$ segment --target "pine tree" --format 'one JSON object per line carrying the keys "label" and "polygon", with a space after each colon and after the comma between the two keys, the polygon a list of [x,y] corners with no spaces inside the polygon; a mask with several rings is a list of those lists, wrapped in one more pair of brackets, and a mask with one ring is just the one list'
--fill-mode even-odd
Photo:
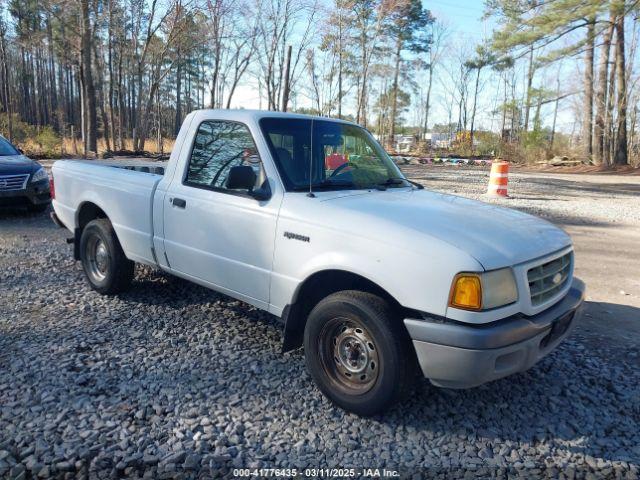
{"label": "pine tree", "polygon": [[394,73],[391,94],[390,133],[390,142],[394,139],[398,108],[398,86],[401,68],[402,54],[405,49],[418,53],[423,53],[428,51],[431,39],[427,28],[434,20],[429,11],[424,8],[420,0],[396,0],[388,5],[384,12],[388,22],[388,35],[394,44]]}

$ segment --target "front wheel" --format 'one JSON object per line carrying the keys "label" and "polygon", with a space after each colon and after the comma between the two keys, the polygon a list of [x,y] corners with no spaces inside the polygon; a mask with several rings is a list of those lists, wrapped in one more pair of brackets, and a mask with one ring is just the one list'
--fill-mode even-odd
{"label": "front wheel", "polygon": [[343,291],[331,295],[319,302],[310,314],[305,328],[304,343],[306,365],[313,379],[323,393],[334,403],[344,409],[365,416],[372,415],[383,411],[402,398],[413,378],[415,361],[409,338],[402,324],[398,322],[388,303],[375,295],[358,291]]}
{"label": "front wheel", "polygon": [[101,294],[114,294],[124,291],[130,286],[134,273],[134,262],[127,259],[120,245],[112,225],[108,219],[97,219],[88,223],[82,232],[80,243],[80,257],[85,275],[91,287]]}

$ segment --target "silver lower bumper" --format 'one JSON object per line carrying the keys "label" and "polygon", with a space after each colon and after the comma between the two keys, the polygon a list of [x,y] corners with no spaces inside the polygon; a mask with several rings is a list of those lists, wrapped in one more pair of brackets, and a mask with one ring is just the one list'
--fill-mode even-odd
{"label": "silver lower bumper", "polygon": [[574,279],[572,286],[566,297],[555,305],[533,317],[516,317],[486,325],[473,326],[432,321],[425,319],[405,319],[405,324],[411,337],[422,372],[434,385],[450,388],[469,388],[528,369],[555,348],[568,336],[575,325],[584,297],[585,285],[580,280]]}

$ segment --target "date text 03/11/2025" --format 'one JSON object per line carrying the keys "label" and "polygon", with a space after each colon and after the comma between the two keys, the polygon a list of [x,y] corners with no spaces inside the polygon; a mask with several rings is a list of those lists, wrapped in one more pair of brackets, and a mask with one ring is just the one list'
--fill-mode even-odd
{"label": "date text 03/11/2025", "polygon": [[351,468],[307,468],[303,469],[289,468],[246,468],[244,469],[233,469],[233,476],[238,478],[249,477],[262,477],[313,478],[395,478],[400,476],[399,471],[383,468],[365,468],[361,469]]}

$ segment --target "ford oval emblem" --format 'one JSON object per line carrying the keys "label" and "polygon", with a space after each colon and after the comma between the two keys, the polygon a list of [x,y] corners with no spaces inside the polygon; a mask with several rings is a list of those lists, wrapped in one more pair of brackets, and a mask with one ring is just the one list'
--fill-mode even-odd
{"label": "ford oval emblem", "polygon": [[3,179],[0,179],[0,187],[6,187],[8,184],[7,180]]}
{"label": "ford oval emblem", "polygon": [[561,273],[557,273],[552,277],[552,281],[554,285],[558,285],[561,281],[562,280],[562,276]]}

